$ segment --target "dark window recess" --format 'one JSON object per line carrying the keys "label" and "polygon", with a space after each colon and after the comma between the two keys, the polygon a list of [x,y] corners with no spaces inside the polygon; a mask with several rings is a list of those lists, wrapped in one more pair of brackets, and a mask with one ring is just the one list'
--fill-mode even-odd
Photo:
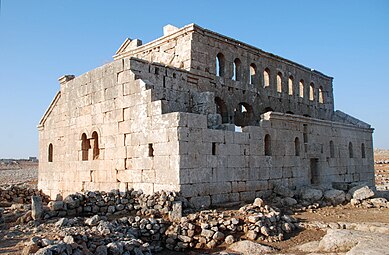
{"label": "dark window recess", "polygon": [[265,156],[271,156],[271,141],[270,136],[271,135],[267,134],[264,139],[264,146]]}
{"label": "dark window recess", "polygon": [[212,155],[216,155],[216,144],[214,141],[212,144]]}
{"label": "dark window recess", "polygon": [[53,162],[53,145],[50,143],[48,147],[48,162]]}
{"label": "dark window recess", "polygon": [[361,150],[362,158],[366,158],[365,147],[364,143],[362,143],[361,146]]}
{"label": "dark window recess", "polygon": [[150,157],[154,157],[154,153],[153,144],[151,143],[149,144],[148,145],[148,156]]}

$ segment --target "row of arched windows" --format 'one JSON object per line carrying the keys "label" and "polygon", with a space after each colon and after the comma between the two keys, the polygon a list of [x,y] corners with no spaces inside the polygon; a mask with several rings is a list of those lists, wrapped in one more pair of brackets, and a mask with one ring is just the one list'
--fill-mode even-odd
{"label": "row of arched windows", "polygon": [[[225,77],[225,59],[223,53],[218,53],[216,57],[216,75],[221,77]],[[233,67],[232,80],[239,81],[242,77],[242,68],[240,59],[236,58],[233,62]],[[253,85],[258,84],[259,82],[256,65],[253,63],[249,65],[249,83]],[[265,68],[263,72],[263,88],[270,87],[270,76],[271,74],[269,68]],[[282,93],[282,84],[283,76],[281,72],[277,72],[276,83],[277,92]],[[288,76],[288,94],[292,95],[295,93],[293,88],[294,80],[294,76]],[[313,82],[311,82],[309,88],[309,100],[314,102],[315,98],[315,86]],[[304,98],[305,84],[304,80],[302,78],[299,83],[298,95],[302,98]],[[318,89],[318,95],[317,99],[319,103],[324,103],[324,95],[323,88],[321,85]]]}
{"label": "row of arched windows", "polygon": [[[264,148],[265,156],[270,156],[272,155],[271,148],[271,138],[269,134],[266,134],[264,138]],[[295,156],[300,156],[300,141],[298,137],[297,136],[294,140],[294,146]],[[333,158],[335,157],[334,141],[333,143],[332,139],[329,143],[330,151],[330,157]],[[354,158],[354,153],[353,146],[352,142],[349,142],[348,147],[349,154],[349,158]],[[361,142],[361,158],[366,158],[365,144]]]}
{"label": "row of arched windows", "polygon": [[[335,157],[335,153],[334,142],[332,140],[329,142],[330,150],[330,157],[333,158]],[[349,158],[354,158],[354,151],[352,142],[349,142],[348,147]],[[364,143],[361,143],[361,158],[366,158],[365,145]]]}
{"label": "row of arched windows", "polygon": [[[269,134],[266,134],[264,138],[264,148],[265,156],[270,156],[272,155],[271,146],[271,138]],[[300,141],[298,137],[297,136],[294,140],[294,144],[295,156],[300,156]]]}
{"label": "row of arched windows", "polygon": [[[99,141],[98,134],[95,130],[92,134],[92,138],[88,139],[86,134],[84,132],[81,136],[81,149],[82,153],[81,157],[83,161],[87,161],[89,157],[89,149],[92,149],[92,145],[93,147],[92,156],[93,160],[95,160],[99,158],[100,151],[99,146]],[[48,146],[48,154],[47,152],[48,158],[48,162],[53,162],[53,145],[51,142]]]}

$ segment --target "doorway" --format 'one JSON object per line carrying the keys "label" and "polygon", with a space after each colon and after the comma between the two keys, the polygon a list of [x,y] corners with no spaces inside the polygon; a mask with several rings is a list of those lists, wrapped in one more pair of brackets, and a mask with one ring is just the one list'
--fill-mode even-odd
{"label": "doorway", "polygon": [[318,158],[311,158],[310,161],[310,171],[311,181],[311,185],[318,185],[319,183],[319,177],[318,162]]}

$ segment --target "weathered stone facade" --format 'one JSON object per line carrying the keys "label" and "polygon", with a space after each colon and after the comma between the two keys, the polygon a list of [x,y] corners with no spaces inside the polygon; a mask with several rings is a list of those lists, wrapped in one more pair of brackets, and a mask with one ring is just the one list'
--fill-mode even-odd
{"label": "weathered stone facade", "polygon": [[303,66],[192,24],[179,29],[169,25],[164,28],[164,36],[144,45],[138,40],[126,40],[115,54],[114,61],[77,77],[69,75],[60,78],[60,90],[39,124],[40,157],[39,174],[39,188],[54,198],[57,194],[66,195],[81,190],[141,189],[147,193],[162,190],[172,190],[179,191],[197,206],[215,204],[228,201],[251,200],[279,183],[286,186],[319,185],[330,185],[334,182],[364,181],[374,186],[372,127],[340,111],[334,111],[332,78]]}

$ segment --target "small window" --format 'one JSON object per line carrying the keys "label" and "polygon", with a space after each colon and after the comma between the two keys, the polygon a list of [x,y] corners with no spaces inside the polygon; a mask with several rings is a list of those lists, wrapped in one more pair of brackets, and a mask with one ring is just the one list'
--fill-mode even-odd
{"label": "small window", "polygon": [[335,156],[334,144],[332,140],[331,140],[329,144],[330,148],[330,157],[332,158],[336,157]]}
{"label": "small window", "polygon": [[288,93],[289,95],[293,95],[293,76],[289,76],[288,81]]}
{"label": "small window", "polygon": [[48,147],[48,162],[53,162],[53,145],[50,143]]}
{"label": "small window", "polygon": [[250,75],[249,79],[250,77],[249,83],[251,84],[255,84],[256,80],[256,65],[252,63],[249,68],[250,70]]}
{"label": "small window", "polygon": [[304,144],[308,143],[308,126],[307,124],[303,124],[303,140]]}
{"label": "small window", "polygon": [[218,53],[216,57],[216,75],[220,77],[222,77],[224,76],[225,68],[225,62],[224,55],[222,53]]}
{"label": "small window", "polygon": [[277,92],[281,93],[282,91],[282,74],[279,72],[278,71],[277,78]]}
{"label": "small window", "polygon": [[99,148],[99,141],[97,132],[96,131],[92,133],[93,145],[93,160],[95,160],[99,158],[100,149]]}
{"label": "small window", "polygon": [[304,81],[302,80],[300,80],[299,85],[299,95],[302,99],[304,96]]}
{"label": "small window", "polygon": [[263,75],[263,79],[264,87],[269,87],[270,85],[270,71],[267,67],[264,71]]}
{"label": "small window", "polygon": [[319,98],[319,103],[324,103],[324,101],[323,88],[321,85],[319,88],[319,95],[318,100]]}
{"label": "small window", "polygon": [[266,136],[265,134],[264,142],[264,146],[265,156],[271,156],[271,139],[269,134],[267,134]]}
{"label": "small window", "polygon": [[300,142],[298,137],[296,137],[294,142],[295,150],[295,156],[300,156]]}
{"label": "small window", "polygon": [[241,77],[241,69],[240,71],[241,65],[241,61],[237,58],[236,58],[233,63],[233,74],[232,79],[236,81],[239,81]]}
{"label": "small window", "polygon": [[83,161],[87,161],[88,160],[88,156],[90,147],[90,142],[88,138],[87,140],[87,136],[84,132],[81,137],[81,145],[82,155],[82,159]]}
{"label": "small window", "polygon": [[153,144],[151,143],[149,144],[148,145],[148,156],[150,157],[154,157],[154,153]]}
{"label": "small window", "polygon": [[309,95],[309,100],[312,101],[314,100],[314,84],[312,83],[310,84]]}
{"label": "small window", "polygon": [[348,146],[349,154],[349,158],[353,158],[353,146],[351,142],[350,141]]}
{"label": "small window", "polygon": [[361,154],[362,158],[366,158],[365,148],[365,144],[363,142],[361,145]]}
{"label": "small window", "polygon": [[212,144],[212,155],[216,155],[216,144],[214,141]]}

